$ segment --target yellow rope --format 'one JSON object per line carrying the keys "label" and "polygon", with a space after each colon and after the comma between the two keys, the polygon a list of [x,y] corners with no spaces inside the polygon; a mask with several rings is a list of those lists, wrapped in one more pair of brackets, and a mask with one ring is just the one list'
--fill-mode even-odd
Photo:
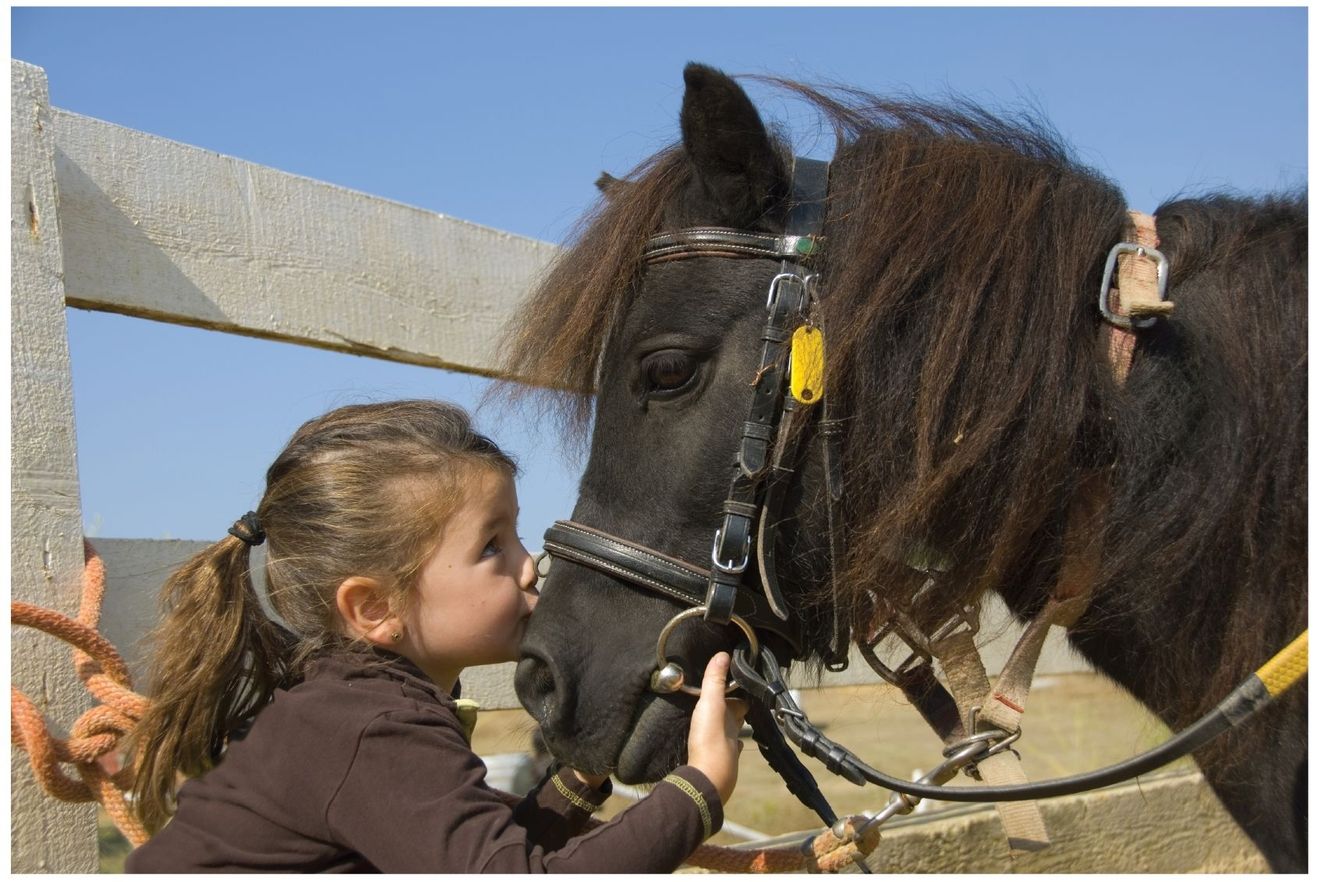
{"label": "yellow rope", "polygon": [[1258,670],[1255,674],[1262,682],[1271,696],[1275,698],[1304,676],[1307,672],[1308,652],[1308,633],[1306,629],[1299,636]]}

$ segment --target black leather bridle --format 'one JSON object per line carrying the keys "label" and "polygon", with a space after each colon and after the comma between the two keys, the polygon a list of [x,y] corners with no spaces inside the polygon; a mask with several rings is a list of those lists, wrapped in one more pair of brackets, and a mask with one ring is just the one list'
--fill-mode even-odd
{"label": "black leather bridle", "polygon": [[[811,414],[816,408],[793,399],[788,389],[790,340],[797,327],[814,319],[816,276],[809,271],[810,258],[819,251],[829,164],[818,160],[795,159],[785,233],[779,235],[716,227],[699,227],[658,234],[647,241],[644,251],[645,264],[702,256],[780,260],[782,265],[768,287],[761,353],[746,420],[742,424],[729,490],[722,507],[723,519],[713,532],[709,567],[698,566],[590,526],[571,521],[558,521],[545,533],[544,550],[551,555],[588,567],[703,611],[703,620],[714,625],[738,624],[745,632],[764,631],[777,636],[789,650],[788,660],[806,657],[800,621],[791,614],[778,582],[774,565],[775,531],[800,432],[793,427],[803,411]],[[686,686],[679,669],[662,678],[662,653],[652,686],[657,692],[698,691]],[[835,633],[826,661],[844,665],[849,641]],[[758,565],[758,586],[746,586],[744,577],[753,559]],[[837,435],[824,431],[825,441]],[[824,453],[835,461],[835,450]]]}

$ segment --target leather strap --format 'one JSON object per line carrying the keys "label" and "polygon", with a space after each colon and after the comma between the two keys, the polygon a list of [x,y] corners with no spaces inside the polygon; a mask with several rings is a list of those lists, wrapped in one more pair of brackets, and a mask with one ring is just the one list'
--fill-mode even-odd
{"label": "leather strap", "polygon": [[800,260],[816,249],[816,241],[810,236],[762,234],[727,228],[702,227],[679,230],[654,236],[647,243],[643,252],[645,262],[650,263],[693,257],[758,258]]}
{"label": "leather strap", "polygon": [[[690,606],[703,605],[710,571],[695,566],[588,526],[570,521],[557,521],[545,532],[544,549],[553,555],[598,570]],[[776,618],[761,599],[747,592],[738,592],[732,611],[757,629],[767,630],[780,636],[797,655],[802,649],[798,623],[793,619],[783,621]]]}
{"label": "leather strap", "polygon": [[[782,242],[794,242],[793,253],[784,257],[780,270],[770,283],[767,303],[768,317],[761,335],[762,345],[758,368],[752,383],[754,389],[736,453],[736,463],[723,509],[723,520],[714,538],[713,562],[704,603],[706,622],[724,624],[735,605],[737,590],[757,536],[754,511],[769,464],[770,449],[783,440],[779,425],[784,413],[791,331],[799,322],[811,298],[809,278],[799,261],[810,253],[824,216],[828,174],[828,163],[796,157],[792,171],[792,188]],[[788,613],[777,584],[765,587],[765,597],[777,613]],[[686,237],[710,234],[706,231],[682,231]]]}
{"label": "leather strap", "polygon": [[777,527],[782,517],[780,509],[783,495],[794,470],[797,444],[791,442],[795,440],[793,428],[799,409],[794,399],[788,396],[784,403],[783,414],[778,433],[778,442],[774,449],[763,496],[763,506],[759,518],[759,526],[756,547],[758,569],[761,585],[771,608],[778,617],[785,620],[789,615],[776,567],[776,543]]}

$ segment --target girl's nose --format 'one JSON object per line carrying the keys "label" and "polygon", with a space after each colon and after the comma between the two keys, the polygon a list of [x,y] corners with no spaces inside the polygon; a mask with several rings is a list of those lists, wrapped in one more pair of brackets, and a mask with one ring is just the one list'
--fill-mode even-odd
{"label": "girl's nose", "polygon": [[522,590],[530,592],[535,590],[538,583],[539,577],[537,570],[537,559],[528,552],[519,542],[523,556],[519,584]]}

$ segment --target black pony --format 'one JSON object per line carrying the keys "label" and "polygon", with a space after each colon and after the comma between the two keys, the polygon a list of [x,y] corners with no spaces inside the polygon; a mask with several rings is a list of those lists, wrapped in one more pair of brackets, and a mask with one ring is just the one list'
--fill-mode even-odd
{"label": "black pony", "polygon": [[[1089,530],[1091,602],[1069,637],[1087,659],[1177,730],[1194,720],[1306,627],[1306,193],[1254,199],[1223,196],[1171,202],[1156,210],[1160,249],[1170,260],[1173,315],[1140,332],[1127,382],[1118,382],[1101,339],[1097,298],[1107,254],[1124,237],[1127,207],[1112,184],[1074,162],[1046,127],[1034,121],[1005,121],[974,106],[885,101],[850,89],[819,89],[773,80],[821,109],[838,130],[821,247],[811,266],[819,274],[827,401],[840,425],[845,559],[832,562],[826,535],[821,445],[808,436],[777,535],[777,569],[817,661],[838,618],[857,634],[881,611],[897,609],[931,623],[964,601],[995,590],[1023,621],[1037,614],[1065,559],[1067,515],[1097,474],[1107,503]],[[601,178],[605,197],[534,297],[506,348],[508,373],[556,388],[581,427],[594,415],[594,435],[573,520],[706,567],[760,353],[765,294],[780,262],[716,256],[643,264],[642,247],[655,233],[704,225],[776,234],[784,225],[792,152],[768,132],[742,88],[715,69],[690,64],[681,116],[682,143],[655,155],[626,179]],[[691,698],[650,692],[656,634],[684,606],[561,559],[551,571],[523,647],[516,687],[554,754],[583,769],[613,771],[623,782],[655,781],[681,760]],[[1278,871],[1306,869],[1306,682],[1243,728],[1194,755],[1221,800]],[[674,633],[667,655],[695,673],[732,633],[700,624]],[[937,596],[912,605],[911,549],[934,553],[946,568]]]}

